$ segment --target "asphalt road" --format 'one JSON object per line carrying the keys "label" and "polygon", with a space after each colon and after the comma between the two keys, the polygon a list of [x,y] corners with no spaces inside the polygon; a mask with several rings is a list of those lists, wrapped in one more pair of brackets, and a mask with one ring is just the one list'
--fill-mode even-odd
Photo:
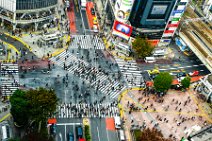
{"label": "asphalt road", "polygon": [[187,73],[192,72],[196,70],[198,70],[202,76],[206,75],[210,73],[206,67],[205,66],[198,58],[198,57],[194,55],[190,56],[186,56],[183,52],[179,51],[179,48],[175,44],[173,41],[170,45],[171,50],[173,51],[174,57],[172,60],[165,60],[159,61],[155,63],[145,63],[143,62],[138,64],[138,65],[141,69],[143,72],[144,79],[147,81],[150,80],[148,75],[147,71],[150,70],[157,68],[159,68],[160,72],[169,72],[175,75],[176,74],[181,71]]}
{"label": "asphalt road", "polygon": [[91,128],[92,138],[94,141],[119,141],[117,130],[112,131],[107,129],[106,130],[106,125],[105,118],[96,118],[94,119],[90,119],[91,124]]}
{"label": "asphalt road", "polygon": [[26,60],[24,59],[32,60],[32,55],[34,60],[35,58],[35,60],[39,58],[35,56],[36,55],[31,52],[29,52],[27,48],[20,42],[16,40],[15,40],[9,36],[8,36],[4,34],[2,34],[1,36],[0,34],[0,39],[10,44],[14,45],[17,49],[18,50],[21,52],[21,60]]}
{"label": "asphalt road", "polygon": [[55,140],[58,141],[68,141],[68,134],[71,133],[74,135],[75,140],[77,140],[76,133],[76,127],[78,126],[82,126],[82,120],[80,119],[57,119],[56,131]]}

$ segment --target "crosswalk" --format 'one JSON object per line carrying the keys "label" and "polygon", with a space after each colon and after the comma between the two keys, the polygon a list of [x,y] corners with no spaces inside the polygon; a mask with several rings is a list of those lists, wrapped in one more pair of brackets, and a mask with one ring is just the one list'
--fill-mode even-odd
{"label": "crosswalk", "polygon": [[58,117],[56,118],[65,118],[86,117],[90,118],[91,117],[111,117],[120,116],[119,110],[117,106],[117,104],[88,104],[82,103],[84,104],[62,104],[58,106]]}
{"label": "crosswalk", "polygon": [[139,68],[136,63],[135,60],[127,61],[124,60],[117,57],[115,57],[115,59],[119,67],[121,72],[122,72],[123,76],[125,79],[128,85],[128,87],[145,87],[145,85],[141,71],[140,72]]}
{"label": "crosswalk", "polygon": [[3,96],[11,96],[15,90],[17,90],[19,87],[19,75],[18,64],[1,64],[1,76],[0,80],[2,93]]}
{"label": "crosswalk", "polygon": [[64,67],[64,62],[67,71],[72,74],[74,74],[83,80],[84,80],[84,82],[88,84],[97,91],[100,91],[104,96],[108,95],[110,99],[114,99],[118,97],[118,96],[126,87],[117,80],[115,80],[112,76],[105,74],[104,70],[100,70],[92,66],[87,62],[83,60],[78,58],[74,55],[69,52],[66,52],[64,51],[56,57],[51,58],[50,60],[54,62],[55,64],[59,66]]}
{"label": "crosswalk", "polygon": [[100,38],[96,35],[72,35],[72,40],[71,45],[70,43],[71,48],[75,48],[88,49],[99,49],[103,50],[105,47],[103,42],[101,38]]}

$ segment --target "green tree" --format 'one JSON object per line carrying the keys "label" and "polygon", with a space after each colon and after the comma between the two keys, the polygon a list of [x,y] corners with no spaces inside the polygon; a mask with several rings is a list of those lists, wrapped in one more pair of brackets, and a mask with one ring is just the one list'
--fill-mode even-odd
{"label": "green tree", "polygon": [[146,130],[145,128],[137,139],[137,141],[171,141],[173,140],[169,139],[164,138],[162,133],[156,129],[155,128],[151,129],[147,128]]}
{"label": "green tree", "polygon": [[190,84],[190,82],[191,78],[189,77],[185,77],[181,82],[181,83],[184,89],[185,88],[189,88]]}
{"label": "green tree", "polygon": [[29,102],[29,106],[30,118],[31,120],[36,122],[37,123],[41,122],[44,126],[48,118],[53,116],[53,115],[56,110],[56,108],[58,100],[54,90],[49,90],[42,88],[40,88],[35,90],[30,90],[26,92],[27,97]]}
{"label": "green tree", "polygon": [[167,90],[171,87],[173,77],[172,79],[172,76],[167,72],[163,72],[161,73],[157,76],[156,77],[154,80],[154,86],[156,90],[156,91],[161,92],[163,92]]}
{"label": "green tree", "polygon": [[154,48],[152,46],[147,40],[148,39],[144,39],[140,37],[136,37],[135,41],[132,43],[132,49],[134,50],[135,54],[136,57],[140,59],[144,59],[146,57],[151,55]]}
{"label": "green tree", "polygon": [[29,113],[28,109],[29,103],[27,100],[26,94],[25,91],[20,90],[16,90],[13,94],[10,99],[11,107],[10,111],[16,125],[21,126],[23,126],[27,124],[29,119]]}

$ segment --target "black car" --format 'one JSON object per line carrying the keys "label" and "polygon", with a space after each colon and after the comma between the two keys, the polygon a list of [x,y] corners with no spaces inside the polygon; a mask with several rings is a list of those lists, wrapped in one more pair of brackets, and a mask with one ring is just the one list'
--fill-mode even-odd
{"label": "black car", "polygon": [[185,72],[181,72],[177,74],[177,78],[184,77],[186,77],[186,73]]}
{"label": "black car", "polygon": [[94,8],[91,8],[91,14],[94,15],[95,15],[95,11]]}

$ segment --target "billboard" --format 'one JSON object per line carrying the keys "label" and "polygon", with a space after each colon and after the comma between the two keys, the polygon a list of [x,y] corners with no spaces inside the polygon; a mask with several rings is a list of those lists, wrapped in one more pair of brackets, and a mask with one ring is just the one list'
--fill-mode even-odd
{"label": "billboard", "polygon": [[124,0],[126,1],[117,0],[115,6],[115,14],[117,19],[123,22],[126,22],[126,19],[127,21],[130,15],[131,10],[134,2],[134,0]]}
{"label": "billboard", "polygon": [[128,40],[131,35],[132,31],[132,27],[126,24],[124,24],[120,22],[115,20],[114,22],[113,29],[113,33],[112,31],[113,35],[114,35],[118,36],[127,40]]}
{"label": "billboard", "polygon": [[16,0],[0,0],[0,7],[1,7],[12,12],[15,12],[16,10]]}

